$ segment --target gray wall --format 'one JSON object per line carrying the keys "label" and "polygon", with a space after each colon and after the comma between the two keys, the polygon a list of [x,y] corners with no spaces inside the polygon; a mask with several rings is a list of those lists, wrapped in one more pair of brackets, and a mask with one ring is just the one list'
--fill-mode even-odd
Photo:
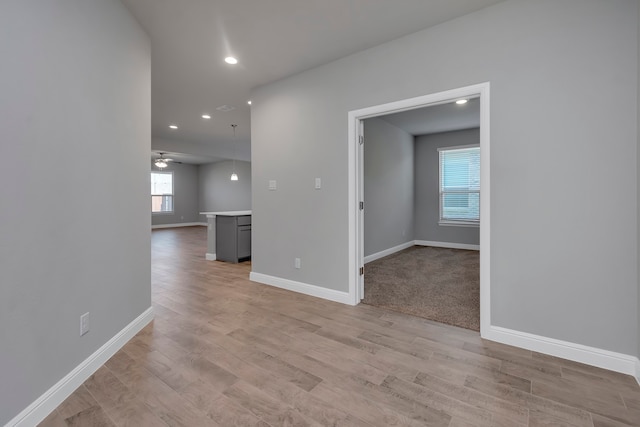
{"label": "gray wall", "polygon": [[415,138],[415,240],[421,240],[479,245],[479,227],[455,226],[439,226],[439,155],[438,148],[465,145],[479,144],[480,140],[479,129],[472,129],[419,136]]}
{"label": "gray wall", "polygon": [[364,255],[368,256],[404,243],[414,240],[414,138],[409,133],[378,118],[364,120],[364,132],[366,140],[364,148],[364,198],[365,202],[364,219]]}
{"label": "gray wall", "polygon": [[[638,134],[637,157],[637,165],[640,165],[640,27],[637,32],[638,40],[638,93],[637,118]],[[638,348],[637,355],[640,359],[640,270],[639,271],[638,278],[639,278],[637,294],[638,294],[638,310],[637,314],[638,318]],[[640,242],[640,171],[637,171],[638,193],[638,225],[637,229],[638,233],[638,242]],[[638,251],[637,267],[640,269],[640,249]],[[638,8],[638,22],[640,22],[640,8]]]}
{"label": "gray wall", "polygon": [[[251,210],[251,162],[236,161],[236,172],[239,178],[239,181],[231,181],[230,177],[232,173],[233,165],[233,161],[223,161],[199,166],[199,212],[210,211],[224,211],[247,210]],[[206,222],[206,216],[200,216],[202,221]]]}
{"label": "gray wall", "polygon": [[[204,222],[200,219],[199,210],[199,166],[195,165],[170,163],[166,170],[173,171],[174,189],[174,212],[170,214],[161,213],[159,214],[152,214],[152,225],[175,224],[183,223]],[[155,167],[151,168],[155,171]]]}
{"label": "gray wall", "polygon": [[[491,324],[627,354],[638,351],[637,158],[638,5],[636,0],[510,0],[503,3],[253,90],[252,96],[253,248],[252,271],[347,292],[348,286],[347,111],[477,83],[491,81]],[[293,256],[303,256],[303,269],[293,270]],[[313,190],[313,178],[323,177],[323,191]],[[278,181],[278,191],[267,191],[270,178]]]}
{"label": "gray wall", "polygon": [[[0,170],[2,208],[0,212],[0,379],[0,425],[4,425],[151,306],[150,277],[149,153],[150,149],[150,45],[147,37],[119,0],[98,0],[87,2],[60,0],[39,1],[3,0],[0,16],[0,38],[2,95],[0,99],[1,158],[6,160]],[[80,315],[89,311],[91,331],[83,337],[78,336]]]}

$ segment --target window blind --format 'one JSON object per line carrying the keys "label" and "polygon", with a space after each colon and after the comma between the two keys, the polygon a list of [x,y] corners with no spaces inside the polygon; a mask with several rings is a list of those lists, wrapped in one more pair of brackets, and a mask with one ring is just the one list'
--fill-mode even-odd
{"label": "window blind", "polygon": [[480,146],[468,146],[466,147],[454,147],[438,149],[440,162],[440,222],[479,223],[480,211]]}

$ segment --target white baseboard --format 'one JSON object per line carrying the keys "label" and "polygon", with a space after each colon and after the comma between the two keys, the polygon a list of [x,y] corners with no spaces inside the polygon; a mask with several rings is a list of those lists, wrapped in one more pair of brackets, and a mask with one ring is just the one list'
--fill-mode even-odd
{"label": "white baseboard", "polygon": [[209,261],[215,261],[217,258],[215,253],[206,253],[205,258]]}
{"label": "white baseboard", "polygon": [[475,250],[480,250],[480,245],[468,244],[457,243],[443,242],[431,241],[419,240],[415,240],[413,244],[420,246],[426,246],[446,248],[456,249]]}
{"label": "white baseboard", "polygon": [[350,305],[354,304],[348,293],[325,288],[318,286],[276,277],[259,273],[251,272],[250,275],[250,280],[256,282],[284,289],[332,301]]}
{"label": "white baseboard", "polygon": [[640,385],[640,361],[637,357],[574,343],[518,331],[496,326],[491,326],[487,335],[482,338],[550,355],[633,376],[634,376]]}
{"label": "white baseboard", "polygon": [[366,256],[365,256],[363,260],[364,264],[368,263],[387,256],[400,251],[406,249],[415,245],[415,241],[410,241],[405,243],[404,243],[388,249]]}
{"label": "white baseboard", "polygon": [[152,225],[152,229],[172,228],[181,227],[202,226],[207,226],[207,222],[191,222],[187,223],[182,223],[166,224]]}
{"label": "white baseboard", "polygon": [[68,397],[87,379],[93,374],[134,336],[142,329],[153,320],[153,309],[150,307],[145,311],[64,377],[5,425],[12,427],[35,426],[43,420]]}

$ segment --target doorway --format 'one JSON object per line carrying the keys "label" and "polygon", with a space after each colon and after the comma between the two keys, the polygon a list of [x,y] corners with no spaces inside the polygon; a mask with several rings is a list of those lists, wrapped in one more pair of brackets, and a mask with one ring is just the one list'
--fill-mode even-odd
{"label": "doorway", "polygon": [[370,118],[448,103],[463,98],[478,98],[480,105],[480,156],[481,168],[480,211],[480,335],[485,336],[490,326],[490,163],[489,116],[489,82],[441,92],[352,111],[348,113],[349,139],[349,263],[350,268],[349,293],[352,304],[357,305],[364,297],[364,220],[363,215],[364,203],[364,171],[363,152],[364,136],[363,121]]}

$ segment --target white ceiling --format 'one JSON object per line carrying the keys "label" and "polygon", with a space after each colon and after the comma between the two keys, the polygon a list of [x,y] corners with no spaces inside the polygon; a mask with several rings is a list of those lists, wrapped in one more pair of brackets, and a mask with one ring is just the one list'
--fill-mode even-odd
{"label": "white ceiling", "polygon": [[380,118],[393,125],[415,136],[466,129],[475,128],[480,126],[480,105],[479,98],[475,98],[469,100],[465,105],[458,105],[452,102],[381,116]]}
{"label": "white ceiling", "polygon": [[[180,142],[200,145],[198,151],[212,157],[228,157],[233,148],[231,123],[238,124],[237,139],[237,158],[250,160],[250,107],[247,103],[251,89],[259,86],[481,9],[503,0],[158,0],[122,0],[150,36],[152,52],[152,136],[156,139],[172,142],[170,151],[183,152]],[[239,64],[231,67],[222,60],[229,54],[238,58]],[[222,112],[215,109],[223,105],[236,107],[231,112]],[[207,121],[201,118],[202,113],[208,113],[213,117]],[[178,124],[179,130],[168,129],[169,124]]]}

